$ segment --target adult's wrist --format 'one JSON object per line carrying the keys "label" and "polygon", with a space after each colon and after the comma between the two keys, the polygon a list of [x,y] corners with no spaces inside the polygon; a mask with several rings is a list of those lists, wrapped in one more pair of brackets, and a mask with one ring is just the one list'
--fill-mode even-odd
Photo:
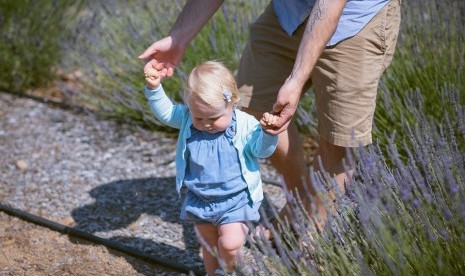
{"label": "adult's wrist", "polygon": [[290,76],[286,79],[286,84],[287,82],[288,86],[295,88],[293,89],[296,90],[301,91],[305,85],[305,84],[308,80],[308,77],[301,74],[295,74],[293,71]]}
{"label": "adult's wrist", "polygon": [[173,40],[171,41],[173,49],[174,48],[178,48],[178,52],[180,52],[184,53],[189,44],[193,38],[193,37],[188,34],[183,33],[178,31],[173,30],[169,33],[168,37],[169,37]]}

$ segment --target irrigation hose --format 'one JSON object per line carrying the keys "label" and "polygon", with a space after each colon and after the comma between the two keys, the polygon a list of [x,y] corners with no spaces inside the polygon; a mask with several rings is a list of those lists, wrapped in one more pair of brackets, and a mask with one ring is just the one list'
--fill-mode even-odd
{"label": "irrigation hose", "polygon": [[205,273],[196,268],[195,268],[171,261],[149,254],[140,251],[134,248],[123,245],[104,238],[99,237],[78,229],[69,227],[63,225],[46,219],[42,217],[31,214],[15,208],[10,207],[0,203],[0,210],[7,214],[35,224],[41,226],[48,228],[52,230],[98,244],[104,245],[108,248],[115,250],[156,265],[160,266],[164,269],[183,273],[191,275],[204,275]]}

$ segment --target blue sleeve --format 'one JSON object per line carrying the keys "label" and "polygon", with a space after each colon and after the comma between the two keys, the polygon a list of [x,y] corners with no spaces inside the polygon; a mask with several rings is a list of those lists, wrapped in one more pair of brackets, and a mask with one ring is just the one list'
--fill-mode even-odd
{"label": "blue sleeve", "polygon": [[272,155],[275,150],[277,146],[278,140],[278,135],[273,135],[269,134],[262,130],[262,128],[259,123],[251,133],[250,138],[248,143],[253,155],[258,158],[267,158]]}
{"label": "blue sleeve", "polygon": [[145,95],[148,100],[149,105],[152,112],[160,122],[171,127],[179,129],[181,128],[184,111],[187,107],[181,104],[173,104],[164,91],[161,84],[157,89],[150,90],[146,85],[144,92]]}

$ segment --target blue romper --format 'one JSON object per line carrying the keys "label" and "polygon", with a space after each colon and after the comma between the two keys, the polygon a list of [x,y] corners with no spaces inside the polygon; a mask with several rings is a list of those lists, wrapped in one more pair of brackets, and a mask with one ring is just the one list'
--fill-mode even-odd
{"label": "blue romper", "polygon": [[235,222],[255,221],[259,221],[259,214],[258,210],[260,203],[253,204],[248,192],[247,185],[242,176],[238,154],[236,149],[233,145],[232,140],[236,132],[236,118],[234,113],[230,126],[223,132],[213,134],[203,131],[199,131],[191,125],[191,137],[187,139],[187,164],[184,184],[188,190],[181,212],[181,219],[197,223],[211,223],[216,226],[223,224]]}

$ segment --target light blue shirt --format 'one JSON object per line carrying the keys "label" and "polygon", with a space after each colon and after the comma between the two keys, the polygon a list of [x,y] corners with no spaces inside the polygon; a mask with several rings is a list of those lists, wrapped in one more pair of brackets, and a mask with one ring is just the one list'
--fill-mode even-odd
{"label": "light blue shirt", "polygon": [[237,151],[232,142],[236,132],[237,124],[236,114],[234,111],[233,116],[230,124],[226,130],[221,132],[211,133],[204,131],[200,131],[191,125],[191,136],[187,141],[187,149],[188,155],[186,172],[183,184],[198,197],[211,199],[214,198],[218,200],[225,197],[230,197],[247,188],[247,184],[244,180]]}
{"label": "light blue shirt", "polygon": [[[390,0],[348,0],[344,8],[336,29],[335,32],[328,42],[327,46],[332,46],[343,40],[356,35]],[[292,35],[299,25],[300,25],[307,19],[311,12],[315,0],[273,0],[273,8],[282,27],[288,35]]]}
{"label": "light blue shirt", "polygon": [[[253,202],[257,203],[263,200],[263,191],[258,159],[268,157],[276,150],[278,139],[278,135],[271,135],[263,131],[258,121],[251,115],[236,109],[235,109],[237,124],[236,133],[232,140],[234,146],[237,150],[243,177],[247,184],[250,196]],[[151,90],[146,87],[144,92],[149,102],[150,107],[155,116],[163,123],[174,128],[180,129],[178,137],[176,155],[176,189],[179,194],[185,177],[186,167],[186,150],[187,146],[186,141],[191,135],[191,131],[192,119],[188,107],[183,104],[173,104],[164,91],[161,84],[157,90]]]}

